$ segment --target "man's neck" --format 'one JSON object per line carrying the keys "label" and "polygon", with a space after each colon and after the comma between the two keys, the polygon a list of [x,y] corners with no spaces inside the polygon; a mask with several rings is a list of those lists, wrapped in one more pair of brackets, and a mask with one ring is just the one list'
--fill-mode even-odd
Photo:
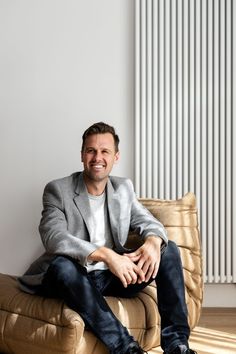
{"label": "man's neck", "polygon": [[84,175],[84,182],[86,186],[87,190],[89,194],[97,196],[102,194],[104,191],[105,190],[108,178],[106,180],[98,181],[93,181],[87,178],[88,177]]}

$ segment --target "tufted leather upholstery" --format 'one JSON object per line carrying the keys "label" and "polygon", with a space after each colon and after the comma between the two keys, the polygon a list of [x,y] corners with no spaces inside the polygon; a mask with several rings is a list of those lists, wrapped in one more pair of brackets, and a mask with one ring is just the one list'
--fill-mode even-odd
{"label": "tufted leather upholstery", "polygon": [[[85,329],[83,321],[79,315],[65,305],[61,300],[49,299],[24,293],[18,289],[16,277],[0,274],[0,353],[30,354],[36,354],[73,354],[102,354],[108,353],[103,344],[94,337],[92,333]],[[189,192],[181,199],[173,201],[146,199],[139,200],[165,225],[168,232],[169,239],[175,241],[179,247],[183,264],[186,293],[186,299],[189,312],[189,322],[191,329],[195,326],[199,319],[202,301],[202,265],[195,196]],[[134,299],[125,299],[108,297],[107,301],[116,315],[135,337],[144,349],[148,350],[160,344],[160,318],[157,310],[155,285],[151,284]],[[130,234],[129,243],[137,243],[136,235]]]}

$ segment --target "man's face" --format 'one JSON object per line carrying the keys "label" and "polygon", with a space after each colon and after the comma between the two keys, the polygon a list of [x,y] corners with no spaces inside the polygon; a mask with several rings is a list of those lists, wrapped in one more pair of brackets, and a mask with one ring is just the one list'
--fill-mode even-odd
{"label": "man's face", "polygon": [[90,135],[86,138],[83,151],[81,153],[81,160],[84,166],[84,173],[87,178],[93,181],[102,181],[107,178],[111,171],[115,162],[119,159],[119,152],[116,152],[115,149],[114,139],[111,133],[105,133],[103,134],[96,134]]}

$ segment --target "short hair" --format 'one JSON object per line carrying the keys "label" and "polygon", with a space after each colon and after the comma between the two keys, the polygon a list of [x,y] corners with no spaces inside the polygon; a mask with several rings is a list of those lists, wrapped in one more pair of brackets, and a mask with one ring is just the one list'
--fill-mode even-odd
{"label": "short hair", "polygon": [[119,138],[115,131],[114,127],[111,126],[103,122],[97,122],[99,123],[95,123],[85,130],[85,131],[82,136],[82,146],[81,150],[83,153],[85,142],[88,136],[96,134],[103,134],[108,133],[112,134],[112,135],[114,139],[115,151],[118,152],[119,150]]}

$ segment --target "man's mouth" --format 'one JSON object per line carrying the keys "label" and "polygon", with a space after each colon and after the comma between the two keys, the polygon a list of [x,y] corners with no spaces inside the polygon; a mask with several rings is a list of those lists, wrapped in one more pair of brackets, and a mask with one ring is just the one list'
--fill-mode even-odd
{"label": "man's mouth", "polygon": [[99,170],[104,168],[105,166],[106,165],[98,164],[92,164],[92,166],[91,164],[92,168]]}

